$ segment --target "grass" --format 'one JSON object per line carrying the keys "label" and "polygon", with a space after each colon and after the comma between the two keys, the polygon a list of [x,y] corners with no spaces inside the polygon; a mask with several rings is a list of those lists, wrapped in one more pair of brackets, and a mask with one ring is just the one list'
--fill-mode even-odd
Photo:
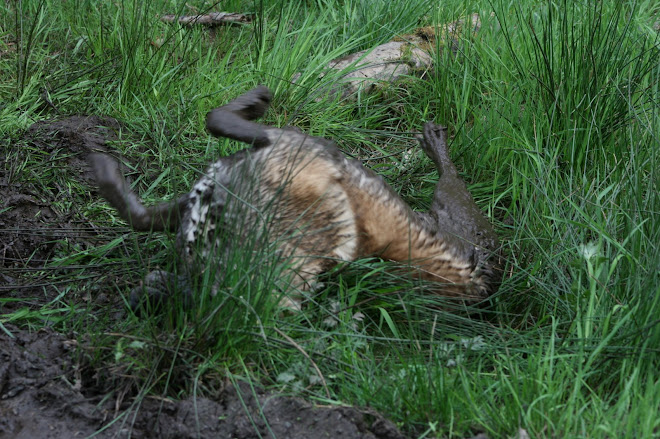
{"label": "grass", "polygon": [[[9,180],[48,195],[64,187],[67,195],[53,206],[60,214],[74,210],[103,228],[108,238],[96,246],[66,248],[38,274],[57,286],[57,296],[35,299],[11,314],[2,310],[11,299],[0,298],[0,330],[6,322],[37,328],[47,324],[87,339],[87,359],[107,380],[140,396],[149,393],[172,397],[210,393],[223,377],[238,377],[324,403],[367,405],[383,412],[412,437],[463,437],[483,430],[491,437],[509,437],[522,427],[533,437],[660,437],[660,354],[660,178],[660,54],[658,33],[652,27],[660,12],[653,2],[528,1],[510,4],[501,0],[405,1],[377,2],[322,0],[302,2],[192,2],[195,8],[256,13],[256,24],[206,31],[162,24],[157,14],[191,12],[185,1],[114,2],[25,0],[0,4],[0,143],[9,156],[3,167]],[[136,165],[137,189],[146,201],[155,201],[186,191],[207,163],[242,146],[209,138],[202,129],[205,112],[259,83],[268,84],[276,97],[264,121],[280,126],[288,124],[336,140],[344,151],[362,159],[379,173],[418,210],[429,206],[436,175],[411,136],[428,119],[450,126],[452,153],[479,206],[491,216],[502,238],[508,265],[504,283],[490,305],[480,310],[441,310],[414,285],[388,274],[384,263],[368,259],[328,274],[318,303],[297,316],[280,316],[267,292],[273,289],[277,272],[252,269],[268,263],[268,255],[235,255],[238,269],[226,283],[234,289],[189,312],[174,308],[148,318],[113,321],[111,307],[89,306],[80,298],[102,294],[124,296],[150,266],[171,264],[171,237],[128,234],[104,202],[88,197],[89,189],[66,174],[45,170],[40,150],[9,149],[34,121],[79,113],[112,116],[123,124],[116,148]],[[465,31],[455,52],[438,46],[433,70],[352,102],[340,102],[314,93],[333,81],[332,74],[318,79],[325,65],[336,57],[372,47],[420,26],[441,25],[478,11],[482,24],[475,36]]]}

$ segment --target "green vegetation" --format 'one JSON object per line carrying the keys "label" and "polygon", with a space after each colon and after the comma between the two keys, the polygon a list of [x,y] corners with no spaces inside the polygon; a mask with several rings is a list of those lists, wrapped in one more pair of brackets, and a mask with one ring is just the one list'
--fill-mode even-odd
{"label": "green vegetation", "polygon": [[[73,211],[93,221],[104,235],[95,245],[68,245],[41,272],[59,294],[35,298],[8,313],[2,307],[11,301],[0,297],[0,330],[6,322],[38,328],[46,324],[77,335],[88,347],[80,354],[120,392],[177,397],[209,393],[226,377],[250,380],[326,404],[368,405],[384,413],[412,437],[459,438],[482,431],[492,437],[507,437],[524,427],[532,437],[660,437],[660,87],[659,7],[653,2],[406,0],[225,1],[214,6],[202,0],[93,1],[27,0],[0,4],[0,146],[6,150],[5,175],[13,182],[60,194],[52,208],[59,214]],[[37,148],[10,149],[34,121],[74,114],[112,116],[121,122],[121,139],[113,145],[137,168],[136,189],[148,203],[170,198],[188,188],[210,160],[244,146],[205,135],[203,122],[206,112],[260,83],[268,85],[276,97],[264,121],[277,125],[295,125],[315,135],[327,137],[377,171],[418,210],[428,207],[437,175],[412,136],[428,119],[448,125],[452,139],[451,152],[479,206],[491,216],[502,238],[507,265],[503,286],[490,303],[477,309],[450,309],[438,299],[424,296],[422,287],[387,273],[385,262],[364,259],[325,276],[325,288],[300,315],[281,315],[276,306],[276,271],[267,254],[233,254],[235,269],[222,292],[189,312],[175,307],[147,318],[113,318],[117,304],[103,306],[88,297],[125,295],[151,267],[172,265],[173,237],[129,233],[106,203],[57,167],[44,167],[44,153]],[[478,33],[465,29],[453,51],[438,43],[433,70],[345,103],[317,92],[337,79],[335,73],[318,78],[329,60],[384,43],[417,27],[445,24],[475,12],[482,18]],[[193,13],[188,4],[199,9],[256,13],[255,23],[215,30],[160,23],[159,13]]]}

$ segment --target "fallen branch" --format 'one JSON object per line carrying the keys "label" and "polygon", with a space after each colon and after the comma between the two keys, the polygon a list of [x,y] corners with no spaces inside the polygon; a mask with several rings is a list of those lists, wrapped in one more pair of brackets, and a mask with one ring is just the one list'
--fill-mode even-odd
{"label": "fallen branch", "polygon": [[233,25],[247,23],[251,23],[254,16],[253,14],[247,14],[223,12],[214,12],[202,15],[180,16],[172,14],[162,16],[161,21],[169,23],[177,22],[182,25],[191,26],[199,24],[208,26]]}

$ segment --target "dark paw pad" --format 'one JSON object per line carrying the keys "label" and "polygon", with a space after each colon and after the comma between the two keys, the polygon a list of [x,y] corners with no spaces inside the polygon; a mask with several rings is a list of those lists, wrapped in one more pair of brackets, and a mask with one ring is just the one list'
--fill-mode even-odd
{"label": "dark paw pad", "polygon": [[429,157],[433,158],[439,153],[446,153],[447,149],[446,140],[446,128],[441,125],[434,124],[434,123],[429,122],[424,125],[423,134],[423,140],[421,141],[421,145]]}
{"label": "dark paw pad", "polygon": [[253,120],[262,117],[265,113],[272,99],[272,95],[268,88],[263,85],[249,91],[235,99],[220,109],[240,114],[244,119]]}

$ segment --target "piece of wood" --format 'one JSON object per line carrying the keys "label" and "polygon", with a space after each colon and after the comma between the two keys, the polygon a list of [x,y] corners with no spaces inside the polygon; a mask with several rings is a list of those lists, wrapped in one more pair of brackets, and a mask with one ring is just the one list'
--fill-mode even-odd
{"label": "piece of wood", "polygon": [[[433,60],[432,54],[439,49],[448,48],[453,51],[457,50],[460,39],[466,34],[476,34],[481,26],[480,16],[476,13],[446,24],[415,29],[413,33],[399,36],[393,40],[370,49],[357,52],[333,60],[326,66],[325,71],[319,75],[319,79],[324,77],[328,72],[347,72],[337,76],[336,80],[315,92],[320,96],[314,99],[318,101],[322,99],[321,95],[338,96],[342,98],[353,99],[361,92],[368,92],[384,85],[392,83],[406,77],[421,77],[432,68]],[[296,73],[291,80],[295,83],[302,77],[301,73]]]}
{"label": "piece of wood", "polygon": [[171,23],[177,22],[182,25],[190,26],[197,25],[213,26],[226,25],[233,25],[251,23],[254,16],[253,14],[247,14],[223,12],[212,12],[210,13],[201,15],[181,16],[170,14],[161,16],[161,21]]}

